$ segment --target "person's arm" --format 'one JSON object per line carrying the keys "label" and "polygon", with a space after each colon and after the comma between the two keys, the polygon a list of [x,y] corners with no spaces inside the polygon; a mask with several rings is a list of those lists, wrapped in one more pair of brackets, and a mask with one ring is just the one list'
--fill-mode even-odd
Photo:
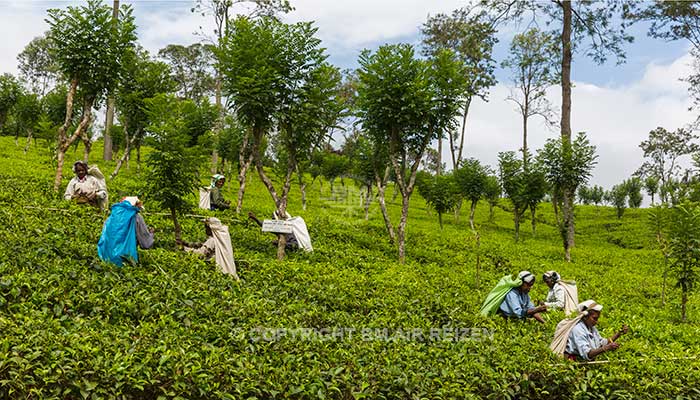
{"label": "person's arm", "polygon": [[142,216],[137,213],[136,216],[136,235],[137,241],[139,245],[142,249],[149,249],[153,246],[154,242],[154,232],[153,228],[148,228]]}
{"label": "person's arm", "polygon": [[620,345],[618,343],[614,342],[610,342],[596,349],[594,349],[590,350],[587,354],[589,360],[593,360],[599,355],[603,353],[608,351],[612,351],[618,349]]}
{"label": "person's arm", "polygon": [[618,338],[629,331],[629,327],[627,325],[623,325],[620,331],[616,332],[613,336],[608,339],[609,342],[612,343],[616,342]]}
{"label": "person's arm", "polygon": [[529,295],[526,295],[528,299],[526,314],[527,317],[531,317],[541,323],[545,322],[543,318],[539,313],[547,311],[547,306],[543,305],[535,307],[530,298]]}
{"label": "person's arm", "polygon": [[251,212],[249,212],[248,215],[249,219],[253,220],[255,222],[261,227],[262,227],[263,223]]}
{"label": "person's arm", "polygon": [[72,179],[71,180],[68,185],[67,184],[66,190],[64,193],[64,199],[67,200],[71,200],[75,191],[75,181],[76,180]]}

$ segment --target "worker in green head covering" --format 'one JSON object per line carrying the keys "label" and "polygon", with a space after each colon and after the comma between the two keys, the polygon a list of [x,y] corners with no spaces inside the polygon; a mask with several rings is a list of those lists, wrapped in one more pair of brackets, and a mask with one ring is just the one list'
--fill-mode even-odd
{"label": "worker in green head covering", "polygon": [[212,180],[210,192],[210,210],[225,210],[230,208],[230,202],[224,199],[223,195],[221,193],[221,189],[224,185],[226,180],[224,176],[220,174],[216,174],[212,176]]}

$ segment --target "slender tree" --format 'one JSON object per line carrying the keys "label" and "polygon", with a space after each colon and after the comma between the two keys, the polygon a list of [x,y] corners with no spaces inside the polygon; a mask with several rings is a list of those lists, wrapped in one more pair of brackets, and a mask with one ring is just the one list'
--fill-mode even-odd
{"label": "slender tree", "polygon": [[474,215],[478,201],[484,196],[487,183],[487,179],[489,172],[477,159],[471,158],[463,161],[459,167],[454,173],[454,180],[460,195],[466,200],[471,202],[469,222],[471,230],[475,232],[474,221]]}
{"label": "slender tree", "polygon": [[[76,7],[69,6],[64,10],[50,8],[48,21],[50,28],[48,36],[53,43],[52,52],[60,71],[70,80],[66,101],[66,114],[64,123],[58,130],[57,168],[53,191],[58,191],[61,183],[65,153],[73,142],[81,136],[85,142],[87,129],[92,120],[92,109],[96,101],[104,96],[107,91],[115,86],[122,72],[122,59],[133,46],[136,38],[134,25],[130,7],[122,6],[118,23],[113,24],[112,9],[96,0],[88,0],[87,5]],[[81,90],[82,110],[82,117],[74,132],[69,136],[67,132],[72,120],[74,99],[79,86]]]}
{"label": "slender tree", "polygon": [[[597,63],[604,63],[610,54],[615,55],[619,63],[624,61],[625,55],[622,47],[624,43],[630,42],[634,39],[626,33],[627,23],[623,18],[629,2],[624,0],[601,2],[582,1],[578,2],[566,1],[558,1],[544,2],[536,0],[515,1],[509,0],[482,0],[482,4],[494,15],[494,24],[506,22],[518,22],[526,18],[545,21],[546,25],[560,27],[558,34],[560,41],[559,48],[561,52],[560,82],[562,91],[562,98],[560,120],[560,134],[564,157],[568,158],[572,155],[571,104],[571,70],[574,52],[583,52]],[[573,181],[569,181],[558,187],[562,208],[562,225],[564,236],[565,258],[570,261],[570,249],[574,244],[575,229],[574,214],[574,203],[577,186]],[[562,164],[566,168],[574,164],[569,160]],[[563,175],[572,175],[574,171],[564,171]]]}
{"label": "slender tree", "polygon": [[191,205],[189,200],[199,184],[198,173],[199,165],[203,159],[203,153],[201,148],[190,145],[191,137],[188,132],[188,112],[183,109],[192,106],[192,101],[179,101],[171,96],[160,94],[153,98],[146,100],[150,123],[148,130],[152,135],[153,139],[152,143],[153,151],[148,154],[147,187],[148,194],[163,207],[169,210],[174,226],[175,241],[181,240],[181,228],[177,216],[190,209]]}
{"label": "slender tree", "polygon": [[[489,88],[497,83],[494,74],[495,62],[492,57],[493,47],[497,41],[495,28],[485,12],[473,4],[469,6],[455,10],[449,15],[441,13],[428,18],[427,22],[422,27],[424,54],[429,56],[437,54],[441,50],[448,49],[454,52],[466,67],[464,78],[468,81],[462,94],[466,100],[462,103],[461,128],[458,132],[453,128],[447,132],[453,169],[457,168],[462,159],[468,114],[473,100],[479,98],[483,100],[487,99]],[[438,165],[442,165],[442,133],[438,137]]]}
{"label": "slender tree", "polygon": [[[110,133],[114,118],[114,112],[115,104],[114,93],[110,91],[107,98],[106,110],[105,125],[103,135],[104,142],[103,151],[103,160],[107,161],[111,161],[113,157],[112,138]],[[119,17],[119,0],[113,0],[113,23],[116,25]]]}
{"label": "slender tree", "polygon": [[549,124],[553,124],[554,112],[551,105],[546,96],[546,90],[557,82],[557,48],[554,38],[550,35],[535,28],[532,28],[524,33],[515,35],[511,43],[509,57],[502,62],[502,66],[511,70],[512,75],[513,87],[507,99],[515,103],[522,117],[523,142],[522,151],[524,155],[528,152],[527,142],[528,128],[528,121],[531,117],[539,115]]}

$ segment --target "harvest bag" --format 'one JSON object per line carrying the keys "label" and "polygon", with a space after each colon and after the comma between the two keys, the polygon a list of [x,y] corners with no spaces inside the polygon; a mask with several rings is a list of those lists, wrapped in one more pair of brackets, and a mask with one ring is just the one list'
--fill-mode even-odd
{"label": "harvest bag", "polygon": [[480,315],[487,316],[495,314],[508,293],[512,288],[520,286],[522,284],[522,280],[518,278],[513,279],[511,275],[507,275],[502,278],[488,295],[481,308]]}
{"label": "harvest bag", "polygon": [[98,243],[98,254],[101,259],[116,264],[118,267],[123,265],[123,258],[130,258],[137,263],[138,259],[136,233],[136,225],[135,216],[139,209],[125,200],[111,206],[111,213],[104,225],[100,239]]}

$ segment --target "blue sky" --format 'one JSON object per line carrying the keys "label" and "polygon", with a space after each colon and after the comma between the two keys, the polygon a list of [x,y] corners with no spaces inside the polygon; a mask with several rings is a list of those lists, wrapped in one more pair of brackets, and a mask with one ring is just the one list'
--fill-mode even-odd
{"label": "blue sky", "polygon": [[[626,46],[627,62],[617,67],[613,61],[600,66],[580,56],[574,59],[572,75],[575,86],[573,92],[572,127],[574,131],[586,131],[592,143],[598,147],[598,163],[591,182],[608,188],[630,176],[643,161],[638,144],[647,137],[649,131],[660,125],[673,131],[691,122],[697,114],[686,111],[690,104],[686,84],[678,80],[690,72],[689,45],[683,42],[665,42],[647,37],[645,26],[634,26],[630,32],[635,36],[635,43]],[[318,34],[329,53],[331,62],[343,68],[355,68],[358,54],[364,48],[373,49],[384,43],[406,42],[420,44],[419,27],[431,15],[464,6],[466,2],[457,0],[360,0],[348,1],[326,0],[290,0],[296,10],[283,18],[289,22],[314,20],[319,28]],[[465,150],[467,157],[475,157],[487,164],[495,165],[498,151],[517,150],[520,146],[520,118],[512,104],[505,100],[509,93],[507,71],[498,70],[499,84],[492,88],[488,102],[477,102],[473,105],[468,124]],[[133,5],[141,44],[153,53],[170,43],[189,44],[201,40],[194,32],[202,30],[212,32],[212,24],[206,19],[190,12],[194,1],[142,1],[122,0],[122,4]],[[31,39],[48,29],[44,20],[47,8],[59,8],[79,1],[25,0],[0,0],[0,72],[16,73],[16,56]],[[530,148],[540,148],[545,140],[557,135],[556,129],[546,128],[537,118],[530,121]],[[507,33],[502,33],[494,54],[499,63],[505,57],[510,39]],[[548,94],[555,107],[560,107],[560,93],[554,86]]]}

